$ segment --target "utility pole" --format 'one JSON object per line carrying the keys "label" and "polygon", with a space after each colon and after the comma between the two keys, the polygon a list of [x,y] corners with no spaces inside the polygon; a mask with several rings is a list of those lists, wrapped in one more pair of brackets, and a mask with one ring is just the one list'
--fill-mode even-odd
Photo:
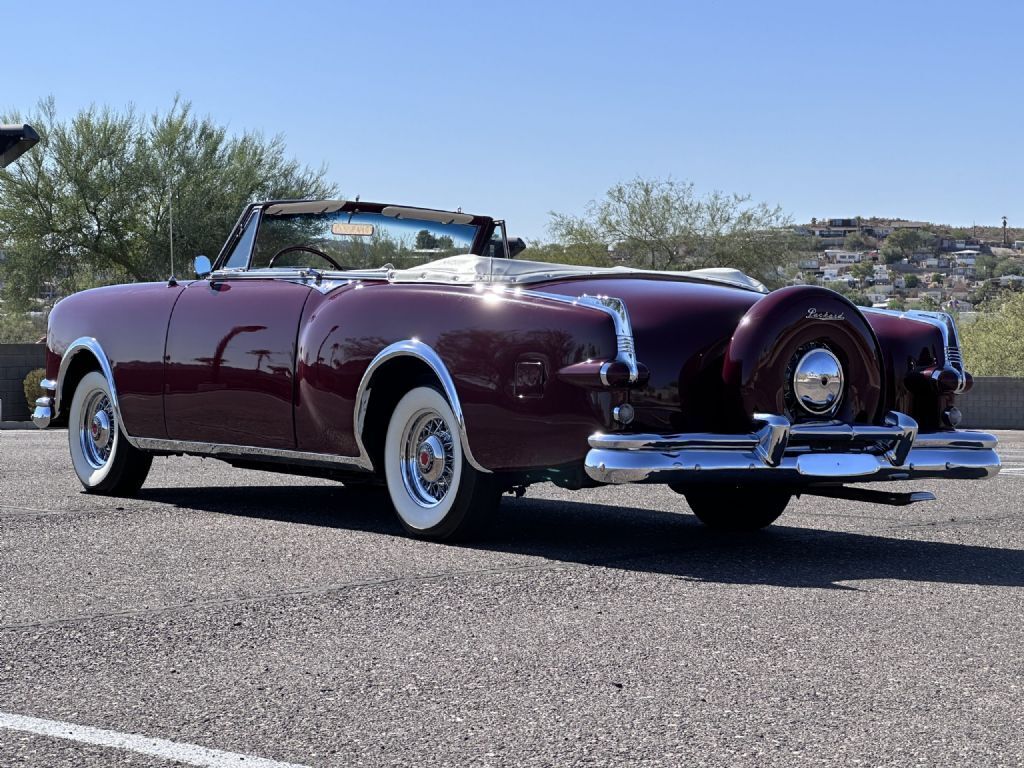
{"label": "utility pole", "polygon": [[1007,224],[1007,217],[1003,215],[1002,219],[1003,241],[1004,247],[1009,245],[1008,237]]}

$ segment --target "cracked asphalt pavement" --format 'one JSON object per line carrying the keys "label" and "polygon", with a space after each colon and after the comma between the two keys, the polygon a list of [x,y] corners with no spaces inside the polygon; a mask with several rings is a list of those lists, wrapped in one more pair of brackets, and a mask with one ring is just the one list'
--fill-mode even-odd
{"label": "cracked asphalt pavement", "polygon": [[[705,531],[674,492],[659,487],[618,487],[576,492],[535,485],[523,499],[504,498],[499,516],[482,540],[456,547],[404,538],[380,491],[285,475],[238,470],[211,459],[159,458],[142,493],[132,500],[84,495],[70,468],[65,432],[0,432],[0,712],[67,722],[311,766],[814,765],[1024,766],[1024,471],[1024,433],[1000,433],[1007,472],[988,482],[919,482],[901,490],[932,490],[940,500],[901,509],[803,496],[769,530],[739,538]],[[157,757],[0,728],[0,766],[174,765]]]}

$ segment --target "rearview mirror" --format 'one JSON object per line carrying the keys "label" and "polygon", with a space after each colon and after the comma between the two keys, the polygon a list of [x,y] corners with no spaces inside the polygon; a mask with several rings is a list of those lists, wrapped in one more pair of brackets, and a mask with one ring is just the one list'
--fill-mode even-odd
{"label": "rearview mirror", "polygon": [[210,260],[204,255],[198,255],[194,261],[194,271],[197,277],[201,279],[210,275],[212,271],[212,266]]}

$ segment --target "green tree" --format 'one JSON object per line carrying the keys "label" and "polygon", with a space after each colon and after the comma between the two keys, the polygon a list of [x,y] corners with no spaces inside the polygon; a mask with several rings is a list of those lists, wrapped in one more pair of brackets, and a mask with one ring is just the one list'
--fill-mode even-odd
{"label": "green tree", "polygon": [[[53,98],[43,101],[28,119],[40,132],[41,143],[12,166],[0,172],[0,239],[9,251],[3,267],[6,297],[17,306],[26,306],[48,286],[60,296],[99,283],[166,278],[170,272],[169,253],[170,210],[173,205],[176,270],[187,273],[186,262],[197,253],[215,254],[245,203],[259,198],[328,197],[337,193],[334,185],[325,181],[325,169],[311,170],[286,156],[282,137],[267,139],[255,132],[233,137],[209,118],[196,118],[188,102],[176,99],[166,113],[143,117],[130,108],[119,113],[109,108],[88,107],[69,120],[59,119]],[[0,122],[24,122],[19,114],[0,115]]]}
{"label": "green tree", "polygon": [[920,279],[916,275],[912,274],[907,274],[904,278],[906,288],[911,289],[919,287],[920,283]]}
{"label": "green tree", "polygon": [[437,247],[437,239],[427,229],[423,229],[419,231],[418,230],[415,241],[415,248],[418,250],[429,250]]}
{"label": "green tree", "polygon": [[872,250],[877,247],[877,240],[862,231],[853,232],[846,236],[843,246],[845,250],[856,251]]}
{"label": "green tree", "polygon": [[873,263],[862,261],[853,265],[850,270],[851,275],[861,280],[872,277],[874,273]]}
{"label": "green tree", "polygon": [[34,343],[46,335],[45,321],[41,314],[37,317],[31,316],[27,313],[17,312],[7,312],[0,309],[0,343]]}
{"label": "green tree", "polygon": [[789,261],[795,248],[795,239],[790,229],[790,220],[779,207],[751,203],[750,197],[713,192],[703,196],[697,195],[692,184],[668,180],[638,178],[613,186],[601,200],[590,202],[581,217],[552,212],[550,230],[558,243],[578,256],[602,263],[611,259],[633,266],[657,269],[692,269],[708,267],[734,267],[772,284],[779,282],[779,268]]}
{"label": "green tree", "polygon": [[606,267],[615,265],[614,253],[609,251],[607,247],[593,241],[586,241],[578,243],[532,243],[516,258],[545,262]]}
{"label": "green tree", "polygon": [[979,314],[973,323],[961,325],[960,331],[965,362],[975,375],[1024,377],[1024,293],[1007,294],[996,311]]}
{"label": "green tree", "polygon": [[923,250],[933,248],[935,239],[931,233],[915,229],[905,228],[907,229],[898,229],[886,237],[881,249],[881,255],[887,263],[894,263],[909,257],[914,253]]}
{"label": "green tree", "polygon": [[990,278],[994,276],[994,272],[998,260],[991,254],[984,253],[976,258],[975,266],[976,272],[979,278],[984,279]]}

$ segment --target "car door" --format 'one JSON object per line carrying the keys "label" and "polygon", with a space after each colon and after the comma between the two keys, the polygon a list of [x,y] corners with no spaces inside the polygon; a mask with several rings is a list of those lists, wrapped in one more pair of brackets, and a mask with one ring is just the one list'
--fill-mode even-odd
{"label": "car door", "polygon": [[295,448],[293,401],[298,324],[311,288],[300,282],[272,276],[262,278],[244,272],[220,274],[190,284],[176,304],[169,324],[166,345],[164,407],[168,438],[177,440],[283,449]]}

